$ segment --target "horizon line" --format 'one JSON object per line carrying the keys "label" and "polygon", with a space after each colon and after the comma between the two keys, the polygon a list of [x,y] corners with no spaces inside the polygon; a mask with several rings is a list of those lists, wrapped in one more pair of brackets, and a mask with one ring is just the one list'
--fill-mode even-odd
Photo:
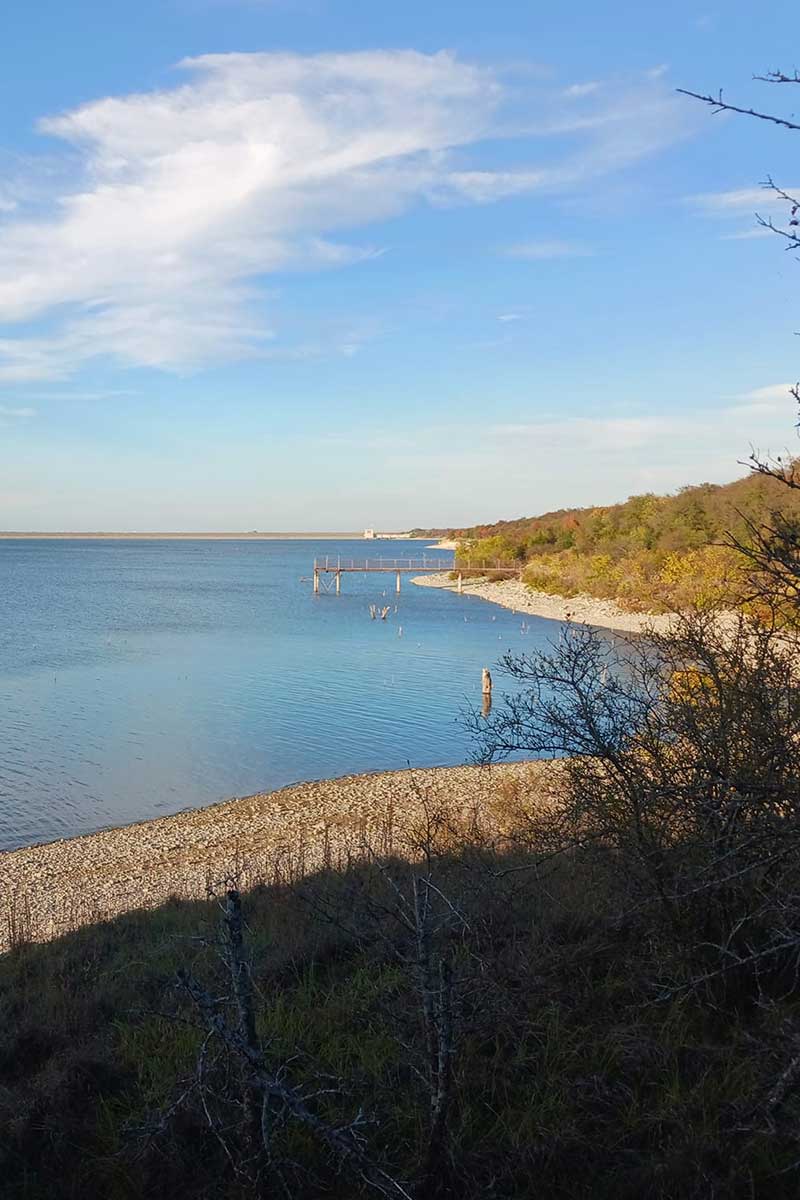
{"label": "horizon line", "polygon": [[[344,530],[340,531],[173,531],[112,531],[90,530],[82,531],[0,530],[0,539],[129,539],[174,539],[199,540],[222,539],[236,540],[281,539],[335,539],[374,540],[365,537],[363,531]],[[388,531],[375,534],[375,540],[382,538],[402,539],[413,536],[405,531]]]}

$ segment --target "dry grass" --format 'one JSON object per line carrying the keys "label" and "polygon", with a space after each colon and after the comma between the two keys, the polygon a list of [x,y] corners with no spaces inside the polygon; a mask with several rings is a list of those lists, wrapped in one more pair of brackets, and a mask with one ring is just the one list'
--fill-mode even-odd
{"label": "dry grass", "polygon": [[[520,821],[531,815],[530,779],[504,785],[491,812],[459,805],[430,807],[400,836],[392,818],[367,845],[360,822],[349,823],[344,845],[330,837],[325,866],[310,877],[303,845],[259,865],[264,882],[244,897],[261,1036],[297,1086],[311,1086],[321,1075],[346,1082],[346,1092],[323,1102],[326,1119],[346,1122],[360,1105],[374,1120],[367,1133],[371,1152],[416,1194],[425,1137],[426,1103],[418,1072],[424,1060],[415,980],[405,965],[403,935],[396,918],[396,889],[405,890],[422,859],[460,915],[442,934],[458,983],[454,1110],[450,1121],[449,1165],[442,1195],[463,1198],[586,1198],[794,1196],[800,1107],[792,1094],[768,1120],[763,1105],[787,1056],[787,1022],[794,1024],[797,1006],[791,995],[768,1003],[754,996],[737,1012],[714,1011],[687,997],[653,1003],[664,947],[643,940],[635,920],[619,921],[617,866],[600,853],[575,854],[543,864],[520,845]],[[89,1196],[136,1200],[170,1194],[236,1200],[260,1194],[232,1168],[194,1093],[172,1112],[192,1077],[202,1036],[173,986],[178,966],[221,988],[216,951],[196,940],[213,938],[219,915],[216,903],[175,901],[150,912],[131,913],[44,945],[20,945],[0,961],[0,1172],[9,1200],[75,1200]],[[293,1162],[291,1195],[349,1200],[367,1192],[302,1131],[287,1130],[280,1151]],[[209,1079],[222,1090],[229,1067],[214,1058]],[[496,838],[499,820],[505,821],[502,847]]]}

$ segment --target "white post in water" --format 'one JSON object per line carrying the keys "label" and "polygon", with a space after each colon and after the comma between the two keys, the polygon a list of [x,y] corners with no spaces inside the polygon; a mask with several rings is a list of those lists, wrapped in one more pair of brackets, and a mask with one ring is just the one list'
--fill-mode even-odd
{"label": "white post in water", "polygon": [[463,590],[463,578],[462,573],[459,572],[457,582],[457,590],[460,595]]}
{"label": "white post in water", "polygon": [[319,594],[319,573],[315,565],[313,579],[313,590],[314,594]]}
{"label": "white post in water", "polygon": [[396,593],[399,594],[401,593],[401,574],[399,569],[396,574]]}
{"label": "white post in water", "polygon": [[339,595],[341,592],[341,571],[337,570],[335,574],[335,586],[336,595]]}

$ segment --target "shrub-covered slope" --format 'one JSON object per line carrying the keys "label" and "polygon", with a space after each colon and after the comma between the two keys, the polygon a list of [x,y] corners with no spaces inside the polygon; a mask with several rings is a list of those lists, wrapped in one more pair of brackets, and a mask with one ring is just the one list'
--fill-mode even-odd
{"label": "shrub-covered slope", "polygon": [[724,598],[734,586],[743,561],[728,545],[731,536],[747,541],[749,521],[757,525],[769,524],[776,510],[791,520],[800,520],[800,495],[768,477],[754,474],[727,485],[701,484],[668,496],[643,494],[616,505],[557,511],[539,516],[447,531],[460,542],[460,560],[478,565],[482,562],[521,562],[527,564],[524,578],[536,590],[567,596],[583,593],[616,600],[628,608],[661,611],[694,602],[708,604]]}

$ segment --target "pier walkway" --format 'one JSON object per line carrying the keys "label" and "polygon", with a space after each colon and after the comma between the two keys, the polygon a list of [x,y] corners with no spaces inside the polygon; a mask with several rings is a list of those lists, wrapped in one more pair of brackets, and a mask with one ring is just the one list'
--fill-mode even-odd
{"label": "pier walkway", "polygon": [[315,558],[313,569],[313,589],[315,594],[325,591],[341,594],[341,576],[348,573],[396,573],[396,593],[401,592],[401,577],[403,573],[448,573],[456,575],[458,592],[462,590],[463,575],[467,573],[485,575],[519,576],[522,568],[520,563],[504,564],[496,562],[465,565],[453,560],[423,555],[418,558],[390,558],[350,559],[338,557]]}

